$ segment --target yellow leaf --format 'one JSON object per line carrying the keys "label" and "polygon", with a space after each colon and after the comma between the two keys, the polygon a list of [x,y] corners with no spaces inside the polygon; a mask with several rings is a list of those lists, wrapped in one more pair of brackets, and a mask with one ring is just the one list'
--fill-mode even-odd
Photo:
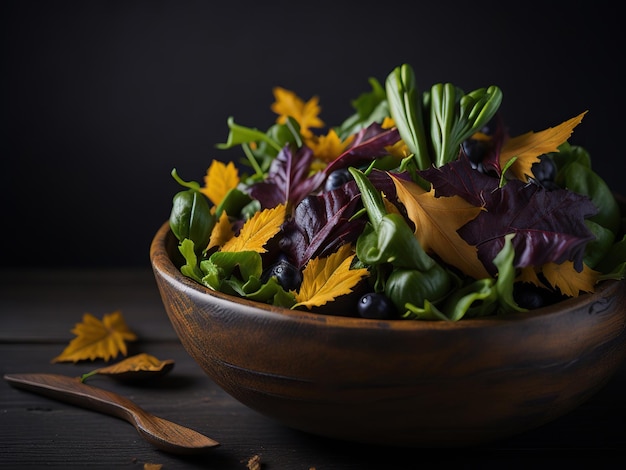
{"label": "yellow leaf", "polygon": [[161,470],[162,468],[162,464],[148,463],[147,461],[145,464],[144,462],[143,469],[146,470]]}
{"label": "yellow leaf", "polygon": [[208,197],[214,205],[218,205],[224,198],[231,189],[236,188],[240,181],[237,170],[233,162],[226,164],[217,160],[213,160],[204,178],[205,186],[200,191]]}
{"label": "yellow leaf", "polygon": [[427,192],[413,182],[399,179],[392,175],[398,198],[406,208],[408,217],[415,225],[415,234],[425,252],[436,255],[445,262],[460,269],[463,273],[477,279],[490,277],[484,266],[478,258],[477,249],[463,240],[457,232],[458,229],[478,215],[482,209],[470,204],[460,197],[456,196],[448,197],[434,197],[434,190]]}
{"label": "yellow leaf", "polygon": [[293,92],[280,87],[274,87],[273,92],[276,101],[271,106],[271,110],[279,115],[276,122],[280,124],[284,124],[288,117],[295,119],[301,127],[301,136],[308,138],[312,136],[311,128],[320,128],[324,126],[324,122],[317,116],[321,113],[321,109],[318,104],[318,97],[313,97],[306,103]]}
{"label": "yellow leaf", "polygon": [[410,152],[407,145],[403,140],[398,140],[395,144],[385,147],[385,150],[392,156],[400,159],[404,159],[410,155]]}
{"label": "yellow leaf", "polygon": [[331,162],[343,153],[348,146],[354,139],[354,135],[348,137],[346,140],[342,141],[334,129],[331,129],[326,135],[312,136],[306,140],[306,144],[313,152],[314,157],[325,162]]}
{"label": "yellow leaf", "polygon": [[546,129],[537,133],[531,132],[512,138],[505,142],[502,148],[499,159],[501,168],[505,167],[509,160],[517,156],[517,160],[512,165],[510,169],[517,178],[523,181],[527,181],[528,177],[533,175],[531,168],[533,164],[539,161],[539,156],[545,153],[558,151],[558,146],[566,142],[572,134],[573,130],[582,120],[587,111],[586,111],[555,127]]}
{"label": "yellow leaf", "polygon": [[561,264],[551,263],[547,263],[542,267],[542,271],[546,279],[552,286],[557,288],[565,295],[572,297],[576,297],[582,292],[593,292],[595,285],[599,279],[600,274],[584,264],[582,272],[577,272],[574,267],[572,261],[567,261]]}
{"label": "yellow leaf", "polygon": [[110,366],[99,368],[81,377],[83,381],[87,378],[97,374],[104,375],[109,375],[121,380],[133,380],[163,375],[171,370],[174,366],[174,360],[166,360],[162,361],[151,355],[144,353],[127,358]]}
{"label": "yellow leaf", "polygon": [[521,268],[519,276],[514,280],[517,282],[524,282],[532,284],[538,287],[545,287],[539,278],[536,270],[534,266],[528,266]]}
{"label": "yellow leaf", "polygon": [[207,248],[209,250],[214,247],[219,247],[223,245],[234,236],[231,223],[227,214],[224,210],[217,222],[214,226],[211,234]]}
{"label": "yellow leaf", "polygon": [[61,362],[76,362],[87,359],[91,360],[102,359],[106,361],[115,357],[120,353],[126,356],[127,350],[125,341],[133,341],[137,339],[136,335],[128,328],[121,313],[117,311],[110,314],[105,314],[102,321],[88,313],[84,314],[82,323],[77,323],[71,331],[77,337],[73,339],[60,355],[52,359],[52,363]]}
{"label": "yellow leaf", "polygon": [[[385,147],[385,149],[391,156],[402,159],[408,157],[410,154],[408,147],[404,141],[400,138],[395,144]],[[381,125],[382,129],[390,129],[396,126],[394,120],[390,117],[385,117]]]}
{"label": "yellow leaf", "polygon": [[303,271],[303,280],[299,291],[296,295],[296,303],[292,308],[303,306],[310,308],[314,306],[320,306],[342,295],[352,292],[352,288],[357,285],[361,279],[369,274],[368,270],[363,268],[355,269],[350,269],[351,262],[355,256],[350,245],[343,245],[334,253],[325,258],[315,258],[310,260]]}
{"label": "yellow leaf", "polygon": [[[247,469],[250,470],[261,470],[263,466],[262,465],[260,455],[256,454],[249,459],[247,463]],[[315,470],[312,466],[309,470]]]}
{"label": "yellow leaf", "polygon": [[385,207],[385,209],[388,214],[393,213],[400,215],[402,215],[400,211],[396,205],[389,201],[385,196],[383,193],[383,203]]}
{"label": "yellow leaf", "polygon": [[221,251],[228,252],[255,251],[259,253],[263,253],[267,251],[264,246],[275,234],[279,232],[281,226],[285,219],[286,211],[286,206],[282,204],[272,208],[258,212],[251,218],[245,222],[238,236],[234,237],[229,240],[222,246]]}
{"label": "yellow leaf", "polygon": [[395,121],[391,117],[387,116],[386,116],[381,124],[382,129],[390,129],[394,127],[396,127]]}

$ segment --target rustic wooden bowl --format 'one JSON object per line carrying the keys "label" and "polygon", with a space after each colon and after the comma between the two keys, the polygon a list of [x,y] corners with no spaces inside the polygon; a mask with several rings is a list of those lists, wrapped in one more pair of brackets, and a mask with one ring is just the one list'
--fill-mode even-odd
{"label": "rustic wooden bowl", "polygon": [[455,323],[399,320],[385,321],[335,316],[283,309],[254,303],[209,290],[182,275],[173,260],[178,258],[177,242],[166,222],[154,237],[149,255],[164,305],[175,330],[187,352],[217,384],[241,403],[287,426],[310,433],[350,441],[414,447],[452,447],[473,445],[511,436],[553,420],[580,405],[606,384],[626,356],[626,281],[605,281],[595,293],[523,314],[460,321]]}

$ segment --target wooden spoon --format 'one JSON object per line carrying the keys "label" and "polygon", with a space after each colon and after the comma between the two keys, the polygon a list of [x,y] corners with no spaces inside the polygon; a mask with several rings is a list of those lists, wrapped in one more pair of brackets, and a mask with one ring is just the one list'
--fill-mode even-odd
{"label": "wooden spoon", "polygon": [[27,390],[59,400],[114,416],[125,420],[133,424],[141,436],[160,450],[176,454],[189,454],[202,452],[220,445],[216,441],[188,428],[155,416],[144,410],[130,400],[113,392],[82,383],[80,379],[54,374],[5,374],[3,378],[15,387]]}

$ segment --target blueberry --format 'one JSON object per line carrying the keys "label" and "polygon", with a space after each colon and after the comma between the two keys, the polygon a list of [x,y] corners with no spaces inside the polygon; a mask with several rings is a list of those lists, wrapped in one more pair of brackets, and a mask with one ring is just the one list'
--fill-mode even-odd
{"label": "blueberry", "polygon": [[519,282],[514,284],[513,298],[520,307],[528,309],[535,309],[550,305],[563,299],[560,295],[547,289],[536,286],[533,284],[523,282]]}
{"label": "blueberry", "polygon": [[485,141],[473,139],[466,139],[462,144],[462,150],[469,160],[473,165],[478,164],[482,161],[486,154],[488,149],[488,145]]}
{"label": "blueberry", "polygon": [[340,187],[351,179],[352,177],[347,169],[340,169],[332,172],[328,175],[325,185],[325,191],[331,191]]}
{"label": "blueberry", "polygon": [[540,161],[533,164],[531,168],[535,180],[539,183],[545,185],[550,183],[554,183],[557,173],[557,168],[552,158],[544,154],[539,157]]}
{"label": "blueberry", "polygon": [[360,297],[357,308],[360,317],[373,319],[390,319],[397,316],[396,308],[390,299],[384,295],[379,293],[368,293]]}
{"label": "blueberry", "polygon": [[280,260],[268,268],[268,270],[263,274],[262,278],[263,282],[267,282],[271,277],[275,277],[278,283],[287,291],[294,290],[298,290],[302,282],[302,274],[297,267],[285,260]]}

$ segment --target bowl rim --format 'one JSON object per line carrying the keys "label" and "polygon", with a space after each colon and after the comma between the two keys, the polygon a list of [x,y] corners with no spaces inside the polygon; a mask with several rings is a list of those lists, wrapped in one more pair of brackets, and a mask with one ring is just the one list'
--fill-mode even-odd
{"label": "bowl rim", "polygon": [[151,243],[149,255],[154,274],[168,279],[169,283],[183,290],[192,291],[222,304],[232,303],[247,307],[246,311],[261,311],[270,316],[288,321],[322,323],[337,327],[380,328],[400,330],[420,330],[470,329],[492,325],[506,325],[512,322],[527,321],[558,315],[567,314],[572,308],[587,309],[593,304],[616,293],[621,286],[626,289],[626,280],[603,280],[593,293],[585,293],[542,308],[496,316],[488,316],[450,321],[414,321],[403,319],[374,319],[326,314],[304,310],[291,309],[253,301],[213,290],[184,275],[172,260],[167,250],[168,239],[173,239],[174,235],[170,228],[169,221],[165,221],[156,232]]}

